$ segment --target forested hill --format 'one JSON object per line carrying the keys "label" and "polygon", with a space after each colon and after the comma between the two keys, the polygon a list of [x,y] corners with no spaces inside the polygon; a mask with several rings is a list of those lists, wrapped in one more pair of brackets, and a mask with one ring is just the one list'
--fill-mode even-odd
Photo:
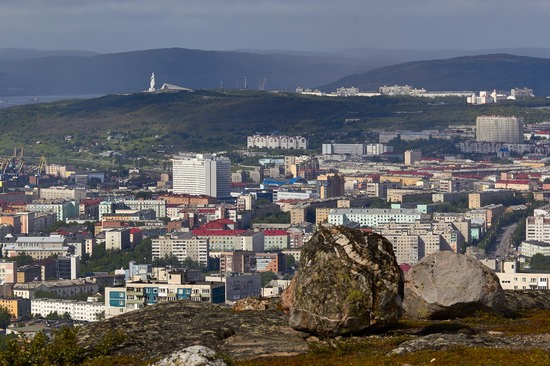
{"label": "forested hill", "polygon": [[550,59],[518,56],[503,54],[492,54],[477,56],[461,57],[441,60],[419,61],[405,63],[379,68],[362,73],[350,75],[322,87],[323,90],[330,91],[342,86],[355,86],[362,90],[375,90],[384,85],[408,85],[433,91],[464,90],[474,91],[485,90],[507,90],[518,87],[526,87],[534,89],[535,94],[543,96],[550,95]]}

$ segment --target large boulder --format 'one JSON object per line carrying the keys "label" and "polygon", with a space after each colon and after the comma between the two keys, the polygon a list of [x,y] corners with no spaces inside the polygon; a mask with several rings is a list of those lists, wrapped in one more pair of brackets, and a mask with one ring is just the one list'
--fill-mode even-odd
{"label": "large boulder", "polygon": [[418,319],[446,319],[467,316],[479,311],[502,311],[505,297],[498,278],[490,269],[474,258],[448,251],[440,251],[425,257],[408,271],[405,275],[405,299],[403,303],[403,308],[407,317]]}
{"label": "large boulder", "polygon": [[380,235],[339,226],[328,229],[322,226],[304,246],[301,254],[300,267],[291,290],[290,325],[293,329],[324,336],[334,336],[360,333],[377,330],[396,323],[402,314],[403,282],[403,274],[397,263],[391,243]]}

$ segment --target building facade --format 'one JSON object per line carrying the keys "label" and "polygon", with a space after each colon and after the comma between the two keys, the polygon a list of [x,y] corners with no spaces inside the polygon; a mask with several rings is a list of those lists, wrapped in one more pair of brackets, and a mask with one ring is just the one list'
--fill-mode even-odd
{"label": "building facade", "polygon": [[524,121],[523,117],[507,116],[479,116],[476,120],[476,141],[491,141],[495,142],[518,143],[523,142],[524,136]]}
{"label": "building facade", "polygon": [[307,149],[307,139],[301,136],[272,135],[254,135],[247,137],[247,148],[251,148],[253,147],[275,149],[277,148],[282,149]]}
{"label": "building facade", "polygon": [[173,192],[177,194],[205,195],[220,198],[225,198],[230,197],[231,173],[231,164],[229,158],[215,156],[210,154],[198,154],[195,156],[177,155],[172,159],[173,165]]}

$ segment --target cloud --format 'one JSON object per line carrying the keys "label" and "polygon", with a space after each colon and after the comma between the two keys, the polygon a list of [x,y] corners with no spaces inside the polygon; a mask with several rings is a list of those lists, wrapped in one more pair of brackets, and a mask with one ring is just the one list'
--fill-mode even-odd
{"label": "cloud", "polygon": [[47,49],[72,48],[96,50],[106,52],[159,47],[184,47],[208,49],[231,49],[244,48],[330,50],[355,47],[414,48],[476,48],[514,46],[546,46],[545,34],[550,30],[547,20],[550,10],[550,0],[469,0],[453,1],[431,0],[221,0],[102,0],[86,1],[64,0],[19,0],[0,2],[0,47],[30,47]]}

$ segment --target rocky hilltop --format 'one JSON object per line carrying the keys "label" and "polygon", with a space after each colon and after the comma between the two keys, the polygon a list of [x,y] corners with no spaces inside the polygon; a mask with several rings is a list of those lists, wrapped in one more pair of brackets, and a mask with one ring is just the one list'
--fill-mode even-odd
{"label": "rocky hilltop", "polygon": [[[117,317],[80,328],[81,342],[91,347],[99,340],[114,331],[124,334],[124,340],[115,348],[114,353],[120,355],[139,355],[146,360],[154,360],[166,357],[175,352],[193,345],[205,345],[235,360],[261,359],[271,357],[291,357],[308,353],[314,343],[322,344],[325,339],[289,328],[289,315],[284,312],[277,300],[253,301],[266,310],[239,312],[227,307],[184,301],[164,303],[121,315]],[[516,331],[511,337],[501,330],[493,331],[491,318],[482,318],[478,321],[473,317],[464,322],[437,321],[410,323],[405,322],[376,335],[365,335],[358,337],[338,338],[329,342],[364,341],[377,340],[381,337],[395,343],[389,354],[413,353],[423,350],[438,350],[456,347],[480,347],[514,349],[537,348],[550,351],[550,333],[520,334]],[[506,291],[506,308],[510,314],[537,309],[550,309],[550,293],[540,290],[529,291]],[[498,329],[503,328],[501,322],[517,325],[521,320],[496,317],[494,321]]]}

